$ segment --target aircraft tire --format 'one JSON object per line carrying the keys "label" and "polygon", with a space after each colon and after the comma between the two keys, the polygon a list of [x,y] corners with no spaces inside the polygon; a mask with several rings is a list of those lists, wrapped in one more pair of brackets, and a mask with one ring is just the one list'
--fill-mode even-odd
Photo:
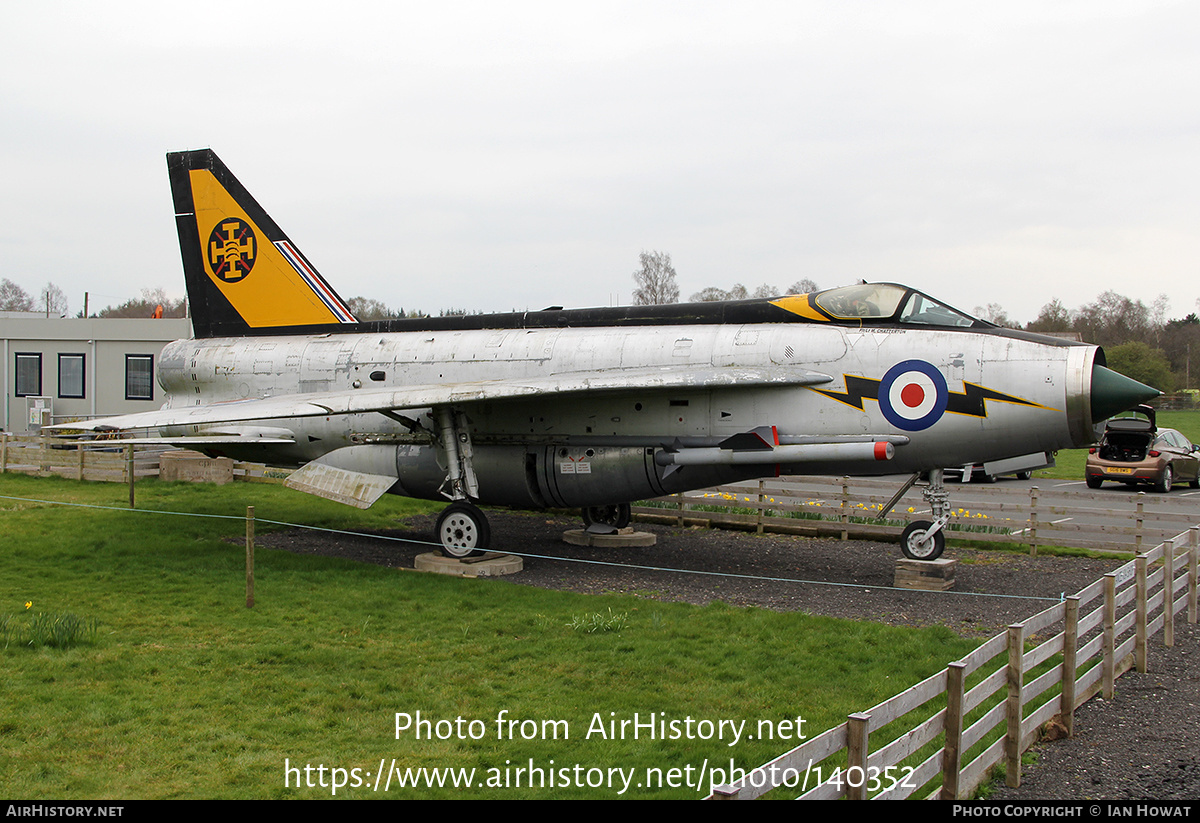
{"label": "aircraft tire", "polygon": [[903,554],[910,559],[924,561],[932,561],[941,556],[945,547],[945,539],[944,532],[940,531],[933,535],[932,541],[922,546],[920,542],[932,525],[930,521],[914,521],[906,527],[901,536],[901,546]]}
{"label": "aircraft tire", "polygon": [[436,536],[441,545],[444,557],[463,558],[482,555],[490,544],[490,529],[486,516],[477,506],[466,501],[457,501],[447,506],[438,517],[436,529]]}
{"label": "aircraft tire", "polygon": [[632,518],[630,504],[625,503],[619,504],[610,504],[598,506],[584,507],[581,512],[585,528],[595,523],[611,526],[616,529],[626,528],[630,525]]}

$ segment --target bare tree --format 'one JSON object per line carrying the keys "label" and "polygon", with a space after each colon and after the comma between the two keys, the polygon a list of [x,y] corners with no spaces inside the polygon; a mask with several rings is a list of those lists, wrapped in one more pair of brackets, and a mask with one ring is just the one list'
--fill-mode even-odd
{"label": "bare tree", "polygon": [[163,308],[162,316],[169,318],[181,318],[187,315],[184,298],[171,299],[162,287],[152,289],[143,289],[141,298],[133,298],[115,307],[109,306],[99,311],[95,316],[102,318],[150,318],[156,315],[159,305]]}
{"label": "bare tree", "polygon": [[715,287],[707,287],[699,292],[692,294],[690,298],[690,302],[717,302],[724,301],[729,299],[729,293],[722,289]]}
{"label": "bare tree", "polygon": [[380,320],[403,316],[402,310],[398,313],[387,307],[383,302],[376,299],[359,296],[349,298],[346,302],[348,307],[357,320],[362,321]]}
{"label": "bare tree", "polygon": [[1110,290],[1101,294],[1094,303],[1084,305],[1072,315],[1074,330],[1080,333],[1083,340],[1106,347],[1110,347],[1135,340],[1148,342],[1153,339],[1150,335],[1150,311],[1141,300],[1133,300]]}
{"label": "bare tree", "polygon": [[0,310],[13,311],[32,311],[34,307],[33,299],[29,295],[22,287],[8,279],[3,279],[0,283]]}
{"label": "bare tree", "polygon": [[1026,324],[1025,330],[1035,332],[1065,333],[1072,330],[1071,314],[1058,298],[1054,298],[1051,302],[1042,307],[1036,319]]}
{"label": "bare tree", "polygon": [[765,283],[756,288],[752,295],[755,298],[770,298],[778,296],[780,293],[778,289],[774,286]]}
{"label": "bare tree", "polygon": [[810,294],[819,291],[820,289],[816,282],[808,278],[803,278],[791,285],[788,290],[788,294]]}
{"label": "bare tree", "polygon": [[977,305],[974,309],[975,316],[1002,327],[1011,328],[1017,327],[1009,318],[1006,312],[1000,304],[996,303],[990,303],[985,307]]}
{"label": "bare tree", "polygon": [[68,301],[64,291],[54,284],[48,282],[39,295],[42,310],[49,316],[65,316],[68,310]]}
{"label": "bare tree", "polygon": [[676,272],[671,263],[669,254],[657,251],[644,251],[640,253],[641,268],[632,275],[637,285],[633,301],[635,305],[653,305],[678,303],[680,294],[676,281]]}

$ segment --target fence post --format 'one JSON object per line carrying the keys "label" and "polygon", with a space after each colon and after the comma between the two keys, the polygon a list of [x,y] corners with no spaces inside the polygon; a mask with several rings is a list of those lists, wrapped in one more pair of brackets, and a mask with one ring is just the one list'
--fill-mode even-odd
{"label": "fence post", "polygon": [[677,494],[677,526],[682,528],[684,525],[684,517],[685,505],[683,493]]}
{"label": "fence post", "polygon": [[1023,685],[1024,624],[1013,624],[1008,627],[1007,636],[1008,652],[1007,681],[1005,750],[1006,762],[1006,786],[1013,788],[1019,788],[1021,779],[1021,738]]}
{"label": "fence post", "polygon": [[1073,737],[1074,712],[1076,704],[1078,629],[1078,620],[1080,600],[1078,596],[1071,596],[1066,599],[1064,630],[1063,663],[1061,701],[1061,718],[1068,737]]}
{"label": "fence post", "polygon": [[[868,783],[867,772],[869,745],[869,731],[870,713],[856,713],[848,716],[847,733],[847,767],[845,776],[846,795],[848,800],[865,800]],[[851,774],[852,770],[857,770],[857,786]]]}
{"label": "fence post", "polygon": [[76,447],[78,464],[77,467],[77,481],[83,481],[84,477],[84,458],[85,452],[82,442],[77,442]]}
{"label": "fence post", "polygon": [[1198,611],[1198,573],[1198,555],[1200,555],[1200,526],[1192,526],[1189,530],[1188,571],[1188,622],[1194,625],[1197,621]]}
{"label": "fence post", "polygon": [[255,510],[254,506],[247,506],[246,517],[246,539],[245,543],[246,557],[246,608],[253,608],[254,604],[254,514]]}
{"label": "fence post", "polygon": [[0,434],[0,473],[5,473],[7,468],[7,457],[9,438],[9,434],[6,432]]}
{"label": "fence post", "polygon": [[1135,521],[1135,552],[1140,555],[1142,552],[1144,517],[1144,507],[1145,491],[1138,491],[1136,498]]}
{"label": "fence post", "polygon": [[135,508],[135,478],[134,449],[133,445],[126,446],[126,460],[125,460],[129,491],[129,506],[131,509]]}
{"label": "fence post", "polygon": [[1164,630],[1163,635],[1164,647],[1174,647],[1174,640],[1175,560],[1175,545],[1173,539],[1164,542],[1165,552],[1163,561],[1164,583]]}
{"label": "fence post", "polygon": [[1147,557],[1140,553],[1135,559],[1135,664],[1138,672],[1144,674],[1147,670],[1147,625],[1148,621],[1147,592]]}
{"label": "fence post", "polygon": [[1102,691],[1104,699],[1111,700],[1114,693],[1116,660],[1115,659],[1115,618],[1116,608],[1115,599],[1116,577],[1114,573],[1105,573],[1104,578],[1103,632]]}
{"label": "fence post", "polygon": [[1037,506],[1039,489],[1033,485],[1030,489],[1029,535],[1030,549],[1030,556],[1037,556],[1037,533],[1038,517]]}
{"label": "fence post", "polygon": [[49,465],[49,437],[43,434],[39,436],[40,445],[38,467],[38,476],[47,476],[50,474]]}
{"label": "fence post", "polygon": [[947,800],[957,800],[959,791],[961,743],[962,743],[965,664],[957,660],[947,665],[947,709],[944,726],[944,743],[942,755],[942,785],[938,799]]}
{"label": "fence post", "polygon": [[763,524],[764,512],[764,481],[760,479],[758,482],[758,507],[756,533],[763,534],[764,528]]}
{"label": "fence post", "polygon": [[849,478],[844,476],[842,479],[841,490],[841,502],[840,506],[841,510],[840,519],[842,528],[840,539],[844,541],[848,539],[849,501]]}

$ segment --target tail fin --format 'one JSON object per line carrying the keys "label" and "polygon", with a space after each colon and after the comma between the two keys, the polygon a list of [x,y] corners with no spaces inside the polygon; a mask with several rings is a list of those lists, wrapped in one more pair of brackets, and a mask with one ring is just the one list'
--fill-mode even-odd
{"label": "tail fin", "polygon": [[356,321],[344,302],[210,149],[167,154],[167,158],[184,271],[196,337],[255,334],[282,334]]}

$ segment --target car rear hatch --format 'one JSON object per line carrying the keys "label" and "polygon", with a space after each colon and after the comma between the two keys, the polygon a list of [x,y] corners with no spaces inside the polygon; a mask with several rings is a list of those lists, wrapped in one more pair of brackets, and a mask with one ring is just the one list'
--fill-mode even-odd
{"label": "car rear hatch", "polygon": [[1123,417],[1109,420],[1099,451],[1099,457],[1104,460],[1119,462],[1139,462],[1145,460],[1157,433],[1155,413],[1151,407],[1143,405],[1130,410],[1145,415],[1146,419],[1135,417]]}

